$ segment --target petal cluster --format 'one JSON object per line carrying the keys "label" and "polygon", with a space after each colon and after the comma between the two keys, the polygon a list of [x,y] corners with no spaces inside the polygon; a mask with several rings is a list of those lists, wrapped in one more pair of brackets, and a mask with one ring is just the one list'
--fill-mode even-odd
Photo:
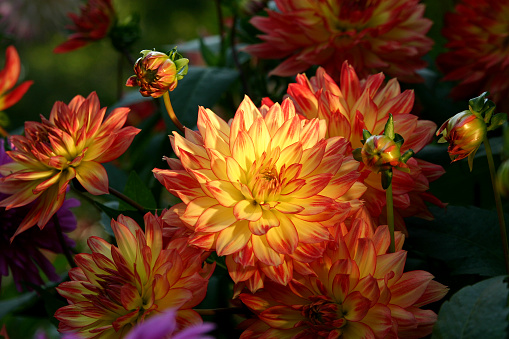
{"label": "petal cluster", "polygon": [[176,309],[176,320],[180,327],[201,323],[201,318],[192,308],[202,301],[205,296],[208,280],[215,266],[206,264],[202,267],[205,256],[202,250],[190,248],[180,249],[169,246],[163,246],[163,222],[161,218],[148,213],[144,216],[145,232],[133,219],[120,215],[118,221],[112,220],[111,226],[117,240],[118,248],[95,236],[89,238],[88,243],[92,254],[81,253],[74,258],[78,267],[68,272],[72,281],[61,283],[57,289],[60,294],[68,300],[69,305],[61,308],[54,314],[60,322],[59,331],[64,333],[69,332],[77,332],[82,338],[123,338],[134,325],[169,308]]}
{"label": "petal cluster", "polygon": [[406,259],[406,251],[400,250],[404,240],[400,233],[396,237],[396,253],[386,253],[391,239],[387,226],[380,226],[374,233],[370,226],[361,219],[356,219],[349,231],[345,228],[340,232],[337,241],[330,243],[322,258],[310,264],[313,274],[307,275],[295,275],[293,280],[285,287],[271,282],[267,282],[267,289],[253,293],[241,293],[240,298],[257,316],[257,320],[248,322],[249,327],[243,332],[241,338],[353,338],[420,338],[430,334],[437,317],[433,311],[419,308],[440,299],[447,293],[447,288],[434,280],[430,273],[423,271],[403,272]]}
{"label": "petal cluster", "polygon": [[185,138],[176,133],[171,138],[173,148],[179,159],[167,158],[170,170],[154,169],[155,176],[169,191],[183,200],[180,218],[185,225],[193,231],[189,243],[207,250],[215,250],[218,255],[226,257],[231,276],[235,282],[251,280],[252,290],[260,288],[265,275],[284,283],[291,279],[293,268],[292,259],[297,257],[300,262],[310,261],[320,256],[323,242],[329,240],[330,234],[328,229],[344,219],[360,205],[358,199],[366,189],[359,181],[358,163],[347,153],[348,141],[341,137],[325,138],[325,123],[316,119],[306,120],[296,114],[293,103],[287,99],[282,105],[274,104],[270,109],[264,106],[259,110],[247,96],[238,109],[230,125],[208,109],[200,108],[198,116],[198,133],[187,129]]}
{"label": "petal cluster", "polygon": [[123,107],[114,109],[104,121],[106,108],[101,108],[97,95],[94,91],[86,99],[77,95],[68,105],[62,102],[55,103],[48,119],[41,117],[42,123],[29,121],[25,123],[24,136],[16,135],[9,137],[14,149],[6,153],[15,161],[0,166],[0,188],[0,192],[10,195],[0,201],[0,206],[9,209],[19,207],[34,202],[33,206],[20,224],[15,235],[37,224],[42,229],[63,203],[68,183],[75,178],[89,193],[97,195],[109,193],[107,172],[101,164],[118,158],[130,145],[134,137],[140,130],[131,126],[123,128],[129,109]]}
{"label": "petal cluster", "polygon": [[[405,141],[401,149],[401,153],[411,149],[416,153],[432,140],[436,126],[432,121],[418,120],[417,116],[410,114],[414,101],[414,92],[410,90],[401,91],[398,81],[394,78],[384,84],[384,73],[379,73],[360,80],[352,66],[343,62],[339,85],[334,81],[323,68],[319,68],[315,76],[309,79],[303,74],[298,75],[295,82],[288,86],[288,95],[294,101],[297,113],[309,119],[317,118],[326,120],[327,137],[343,136],[349,140],[349,147],[353,149],[362,147],[363,129],[373,134],[382,134],[390,112],[393,116],[395,132],[401,135]],[[411,210],[416,215],[429,219],[433,217],[426,207],[425,201],[429,201],[441,206],[442,203],[428,192],[430,182],[440,177],[444,172],[443,167],[417,159],[411,159],[406,163],[410,168],[410,173],[394,171],[393,183],[396,225],[399,229],[406,232],[402,216],[408,217]],[[384,216],[385,194],[381,185],[379,175],[363,169],[363,181],[368,188],[363,198],[370,213],[375,219],[380,218],[380,223],[385,223]]]}
{"label": "petal cluster", "polygon": [[[65,234],[73,231],[76,227],[77,222],[75,217],[69,208],[79,206],[79,201],[75,199],[70,199],[65,201],[55,215],[56,221],[52,219],[43,230],[33,228],[18,236],[11,243],[10,239],[32,206],[28,205],[8,210],[0,207],[0,286],[2,276],[8,276],[10,271],[17,288],[21,292],[24,287],[31,291],[31,284],[41,286],[44,282],[41,276],[41,270],[51,281],[59,281],[59,277],[56,273],[54,267],[45,255],[43,251],[49,251],[53,253],[64,253],[58,239],[55,221],[59,223],[59,228],[64,232],[63,237],[68,247],[74,247],[74,242]],[[13,161],[5,154],[4,141],[0,139],[0,165]],[[5,194],[0,193],[0,199],[7,198]]]}
{"label": "petal cluster", "polygon": [[72,20],[74,24],[67,27],[73,33],[69,36],[67,41],[61,44],[54,49],[54,53],[64,53],[78,49],[87,45],[92,42],[103,39],[107,35],[115,17],[115,11],[110,0],[88,0],[88,2],[81,7],[80,16],[74,13],[70,13],[69,16]]}
{"label": "petal cluster", "polygon": [[495,0],[463,0],[458,2],[453,12],[446,14],[443,34],[448,40],[446,47],[450,50],[436,58],[439,67],[445,74],[444,80],[458,81],[457,86],[451,91],[451,95],[459,99],[466,99],[476,96],[485,91],[489,91],[493,100],[501,110],[505,111],[509,110],[509,84],[506,80],[509,76],[509,51],[507,47],[509,18],[509,3]]}
{"label": "petal cluster", "polygon": [[33,81],[25,81],[15,88],[14,87],[16,84],[20,75],[21,68],[21,64],[19,56],[14,46],[8,46],[6,52],[5,66],[0,72],[0,111],[7,109],[19,101],[33,83]]}
{"label": "petal cluster", "polygon": [[340,77],[341,64],[347,59],[353,65],[362,78],[377,71],[383,71],[404,81],[420,81],[421,77],[415,71],[422,68],[427,64],[420,58],[430,50],[433,42],[425,36],[433,22],[423,17],[425,7],[416,0],[357,1],[315,0],[306,1],[288,0],[275,0],[277,10],[267,10],[268,17],[254,17],[250,22],[264,33],[260,37],[264,42],[247,47],[247,51],[255,56],[268,59],[286,59],[270,73],[281,76],[290,76],[305,71],[313,65],[321,65],[337,81]]}

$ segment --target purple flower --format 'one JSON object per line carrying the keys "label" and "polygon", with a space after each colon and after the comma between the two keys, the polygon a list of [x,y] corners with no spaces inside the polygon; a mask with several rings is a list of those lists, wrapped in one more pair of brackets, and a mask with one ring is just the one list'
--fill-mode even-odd
{"label": "purple flower", "polygon": [[[40,270],[52,281],[60,280],[52,264],[41,250],[45,250],[55,253],[63,253],[53,217],[44,229],[31,228],[20,234],[11,241],[10,240],[23,219],[32,207],[32,203],[24,206],[7,210],[0,206],[0,287],[2,276],[8,276],[10,270],[17,288],[21,293],[23,286],[32,291],[31,284],[40,285],[44,283],[40,274]],[[77,222],[75,217],[69,208],[80,206],[77,199],[67,199],[55,215],[62,230],[65,241],[70,248],[76,244],[66,234],[76,229]],[[4,140],[0,140],[0,166],[11,161],[5,152]],[[0,193],[0,200],[4,199],[7,195]]]}
{"label": "purple flower", "polygon": [[162,312],[162,313],[152,317],[134,327],[124,339],[212,339],[214,338],[205,334],[210,331],[214,328],[214,325],[210,323],[196,324],[178,331],[175,319],[176,313],[175,309],[169,309]]}

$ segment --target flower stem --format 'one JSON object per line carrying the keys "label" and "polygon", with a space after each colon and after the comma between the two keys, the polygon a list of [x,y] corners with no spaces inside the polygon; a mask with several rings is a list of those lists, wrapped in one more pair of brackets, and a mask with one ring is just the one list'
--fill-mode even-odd
{"label": "flower stem", "polygon": [[393,202],[392,183],[391,183],[386,190],[386,199],[387,217],[387,221],[389,229],[390,235],[390,245],[389,250],[390,254],[395,252],[395,247],[394,226],[394,221]]}
{"label": "flower stem", "polygon": [[9,137],[10,135],[0,124],[0,135],[3,137]]}
{"label": "flower stem", "polygon": [[169,116],[173,123],[184,133],[185,133],[185,128],[180,122],[176,116],[170,101],[169,92],[165,92],[163,96],[164,100],[164,103]]}
{"label": "flower stem", "polygon": [[220,41],[220,65],[223,65],[224,60],[225,44],[225,32],[223,19],[223,15],[221,5],[221,0],[215,0],[216,9],[218,18],[219,31]]}
{"label": "flower stem", "polygon": [[76,267],[76,265],[71,254],[71,251],[66,241],[65,240],[63,232],[56,213],[53,216],[53,220],[58,239],[63,253],[65,256],[69,264],[72,268]]}
{"label": "flower stem", "polygon": [[140,212],[144,214],[145,212],[145,208],[135,201],[125,195],[117,190],[111,187],[109,187],[109,190],[110,194],[111,194],[122,200],[128,204],[135,208]]}
{"label": "flower stem", "polygon": [[509,249],[507,237],[507,234],[504,217],[501,199],[496,183],[496,174],[492,151],[488,138],[485,136],[484,140],[483,140],[485,148],[489,166],[490,173],[494,195],[496,206],[499,222],[500,232],[505,260],[506,270],[509,275]]}

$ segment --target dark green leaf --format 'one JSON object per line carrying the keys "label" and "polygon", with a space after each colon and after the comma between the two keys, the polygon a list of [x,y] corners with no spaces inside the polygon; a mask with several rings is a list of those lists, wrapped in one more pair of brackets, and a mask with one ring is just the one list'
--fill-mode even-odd
{"label": "dark green leaf", "polygon": [[480,282],[474,285],[465,287],[459,291],[443,304],[438,315],[438,320],[433,329],[433,339],[466,339],[470,338],[474,339],[485,338],[507,338],[507,317],[509,313],[509,307],[507,306],[508,290],[507,283],[503,281],[507,276],[498,276]]}
{"label": "dark green leaf", "polygon": [[37,296],[35,292],[29,292],[18,296],[18,297],[0,301],[0,319],[4,318],[7,315],[13,312],[19,311],[23,309],[27,308],[34,304],[37,300]]}
{"label": "dark green leaf", "polygon": [[497,113],[499,114],[495,114],[491,119],[491,122],[488,128],[488,130],[492,130],[495,129],[500,126],[507,121],[507,114],[505,113]]}
{"label": "dark green leaf", "polygon": [[[144,183],[140,178],[136,172],[132,171],[129,176],[123,193],[127,196],[147,209],[157,209],[157,204],[150,190]],[[135,208],[123,201],[120,201],[119,210],[135,210]]]}
{"label": "dark green leaf", "polygon": [[117,219],[120,214],[130,217],[133,219],[143,228],[144,226],[143,214],[137,211],[129,210],[119,210],[106,205],[95,201],[95,203],[106,215],[106,217],[102,217],[102,222],[106,232],[113,236],[113,233],[110,226],[111,220],[112,219],[118,220]]}
{"label": "dark green leaf", "polygon": [[219,55],[216,55],[206,43],[202,37],[200,37],[199,40],[200,50],[203,58],[207,65],[212,66],[218,66],[219,62]]}
{"label": "dark green leaf", "polygon": [[473,207],[448,206],[446,210],[435,207],[430,208],[435,217],[434,221],[425,221],[421,219],[413,218],[407,220],[407,224],[410,235],[406,243],[410,251],[418,251],[445,262],[451,270],[451,274],[477,274],[485,276],[494,276],[504,274],[505,267],[497,216],[496,212]]}

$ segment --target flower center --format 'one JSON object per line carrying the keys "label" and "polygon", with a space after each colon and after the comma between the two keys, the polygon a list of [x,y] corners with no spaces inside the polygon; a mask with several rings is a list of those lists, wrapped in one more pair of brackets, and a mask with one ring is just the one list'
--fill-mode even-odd
{"label": "flower center", "polygon": [[281,191],[281,183],[279,175],[277,170],[275,166],[269,163],[269,166],[259,168],[255,175],[253,176],[248,185],[253,195],[255,201],[259,204],[263,204],[270,201],[276,201]]}
{"label": "flower center", "polygon": [[346,325],[347,321],[344,319],[344,315],[341,306],[330,299],[326,296],[321,295],[309,297],[311,304],[300,306],[301,315],[307,318],[306,324],[310,327],[310,332],[326,337],[333,330],[338,329]]}

